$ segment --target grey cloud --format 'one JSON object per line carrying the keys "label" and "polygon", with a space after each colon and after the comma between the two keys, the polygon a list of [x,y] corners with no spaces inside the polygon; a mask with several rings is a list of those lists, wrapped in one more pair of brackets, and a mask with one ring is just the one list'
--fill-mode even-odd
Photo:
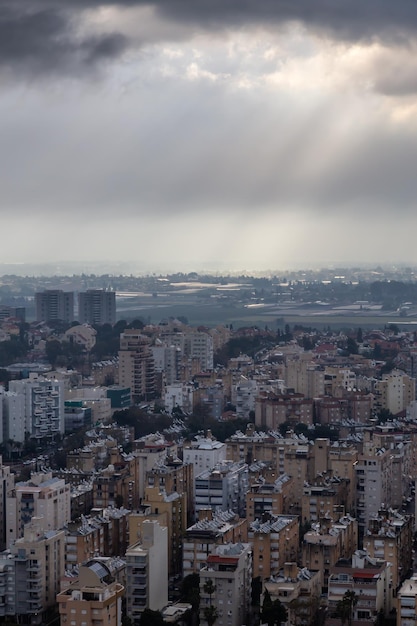
{"label": "grey cloud", "polygon": [[350,40],[373,39],[383,39],[391,41],[403,41],[414,36],[417,25],[417,13],[415,0],[342,0],[336,3],[331,0],[272,0],[219,0],[59,0],[30,0],[4,0],[3,8],[0,12],[0,66],[15,64],[33,71],[51,71],[55,68],[73,70],[88,68],[97,61],[117,57],[129,44],[138,46],[138,42],[129,41],[122,33],[101,33],[91,38],[79,39],[74,22],[86,20],[85,11],[105,6],[125,8],[130,7],[153,7],[160,18],[171,26],[171,31],[150,28],[146,41],[160,41],[160,37],[184,38],[202,30],[221,32],[230,28],[258,26],[273,29],[281,24],[291,21],[298,21],[319,32],[328,34],[333,37]]}
{"label": "grey cloud", "polygon": [[48,73],[64,70],[72,74],[88,69],[102,60],[117,56],[124,50],[127,44],[127,38],[119,33],[105,33],[98,35],[81,37],[77,33],[76,19],[66,11],[53,9],[45,5],[37,5],[36,1],[29,9],[18,0],[14,5],[5,6],[0,11],[0,67],[13,70],[20,70],[31,73]]}

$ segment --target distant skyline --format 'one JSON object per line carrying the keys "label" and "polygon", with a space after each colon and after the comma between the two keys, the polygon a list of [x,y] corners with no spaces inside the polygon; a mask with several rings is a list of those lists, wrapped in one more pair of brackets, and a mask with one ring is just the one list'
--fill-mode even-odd
{"label": "distant skyline", "polygon": [[414,0],[342,0],[333,6],[325,0],[246,0],[59,0],[3,0],[0,10],[0,164],[1,231],[0,263],[73,263],[131,267],[133,271],[253,271],[343,265],[417,263],[416,228],[417,164],[417,12]]}

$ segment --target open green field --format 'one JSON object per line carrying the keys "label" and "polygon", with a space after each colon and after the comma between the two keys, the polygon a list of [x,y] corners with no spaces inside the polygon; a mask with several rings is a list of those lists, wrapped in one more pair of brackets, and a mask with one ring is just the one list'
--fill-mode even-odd
{"label": "open green field", "polygon": [[368,329],[375,328],[381,328],[389,324],[396,324],[404,329],[413,330],[417,329],[417,319],[400,317],[394,313],[390,313],[378,315],[372,314],[337,315],[333,313],[318,315],[308,315],[288,313],[284,310],[264,313],[255,310],[242,307],[224,306],[205,304],[200,305],[192,303],[152,306],[137,306],[133,306],[118,312],[118,318],[130,320],[138,317],[149,323],[159,323],[162,319],[185,317],[191,325],[204,325],[211,326],[232,324],[234,328],[251,325],[256,325],[262,327],[267,326],[272,329],[289,325],[299,324],[320,330],[329,327],[333,329],[354,328],[360,327]]}

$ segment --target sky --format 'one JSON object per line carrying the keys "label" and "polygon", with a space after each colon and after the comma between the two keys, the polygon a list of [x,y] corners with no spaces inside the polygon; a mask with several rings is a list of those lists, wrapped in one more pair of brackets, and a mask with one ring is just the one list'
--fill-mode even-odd
{"label": "sky", "polygon": [[156,0],[0,0],[0,190],[1,230],[0,263],[54,263],[58,261],[124,263],[134,271],[226,269],[258,270],[363,263],[417,263],[416,229],[417,143],[417,7],[413,0]]}

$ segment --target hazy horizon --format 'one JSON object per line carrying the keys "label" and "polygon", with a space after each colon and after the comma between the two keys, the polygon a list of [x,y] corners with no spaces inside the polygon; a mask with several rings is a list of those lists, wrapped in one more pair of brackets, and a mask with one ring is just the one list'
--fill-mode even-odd
{"label": "hazy horizon", "polygon": [[400,272],[406,269],[415,270],[417,276],[417,266],[403,262],[395,263],[328,263],[318,264],[308,267],[301,264],[284,267],[268,268],[252,268],[237,265],[226,267],[207,262],[184,264],[170,266],[152,266],[140,265],[123,261],[111,263],[112,262],[98,261],[57,261],[46,263],[0,263],[0,276],[14,275],[22,277],[27,276],[55,277],[88,274],[121,276],[126,275],[140,276],[155,275],[159,274],[164,275],[196,273],[202,275],[226,276],[230,275],[265,276],[284,275],[285,273],[309,271],[316,272],[329,272],[341,270],[376,271],[380,269],[384,272]]}

